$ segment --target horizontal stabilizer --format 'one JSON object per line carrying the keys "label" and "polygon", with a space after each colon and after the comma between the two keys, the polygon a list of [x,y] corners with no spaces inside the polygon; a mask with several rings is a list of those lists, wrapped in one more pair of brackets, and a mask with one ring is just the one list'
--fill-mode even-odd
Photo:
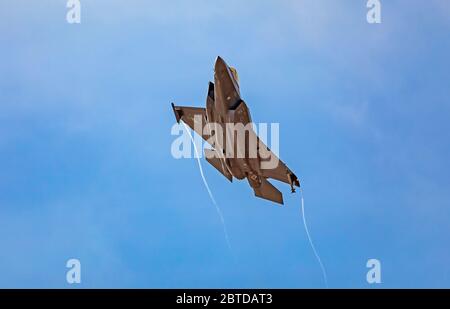
{"label": "horizontal stabilizer", "polygon": [[228,170],[225,164],[221,159],[216,156],[214,156],[215,152],[215,150],[209,149],[204,149],[205,155],[206,160],[214,167],[231,182],[232,182],[233,177],[229,171]]}
{"label": "horizontal stabilizer", "polygon": [[261,177],[261,183],[260,187],[254,188],[253,187],[256,196],[265,199],[278,203],[282,205],[283,205],[283,198],[282,193],[263,177]]}

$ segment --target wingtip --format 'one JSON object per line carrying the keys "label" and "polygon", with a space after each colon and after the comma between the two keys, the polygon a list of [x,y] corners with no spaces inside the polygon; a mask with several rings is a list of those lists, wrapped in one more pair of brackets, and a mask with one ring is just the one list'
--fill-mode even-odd
{"label": "wingtip", "polygon": [[179,111],[177,111],[175,106],[173,102],[171,102],[171,105],[176,118],[177,123],[179,124],[181,119],[181,114],[180,116]]}
{"label": "wingtip", "polygon": [[292,173],[291,175],[293,183],[296,187],[300,187],[300,182],[296,175]]}

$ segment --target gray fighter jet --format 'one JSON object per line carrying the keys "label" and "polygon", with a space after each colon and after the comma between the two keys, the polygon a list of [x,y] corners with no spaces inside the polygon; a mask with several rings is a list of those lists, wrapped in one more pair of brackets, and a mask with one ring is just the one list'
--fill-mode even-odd
{"label": "gray fighter jet", "polygon": [[[296,192],[294,186],[300,187],[299,180],[291,170],[260,140],[251,126],[251,117],[247,106],[240,96],[239,81],[237,71],[226,64],[222,58],[218,57],[215,63],[214,83],[210,82],[206,102],[206,108],[177,106],[171,103],[178,124],[181,120],[211,145],[212,149],[205,149],[205,156],[207,161],[231,182],[233,177],[242,180],[246,177],[256,196],[265,199],[278,203],[283,205],[283,197],[281,192],[266,179],[271,178],[291,185],[292,193]],[[244,135],[227,130],[231,124],[240,128],[245,127]]]}

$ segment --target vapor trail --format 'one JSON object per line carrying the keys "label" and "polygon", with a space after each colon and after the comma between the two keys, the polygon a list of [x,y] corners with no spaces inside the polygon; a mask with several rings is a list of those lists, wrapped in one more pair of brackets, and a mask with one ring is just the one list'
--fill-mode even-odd
{"label": "vapor trail", "polygon": [[190,132],[190,127],[189,129],[183,121],[183,124],[185,128],[188,133],[195,151],[199,168],[200,173],[204,184],[212,201],[215,206],[217,212],[222,224],[224,233],[228,247],[231,253],[232,252],[233,252],[230,241],[228,235],[224,218],[222,212],[215,199],[211,191],[204,175],[200,160],[200,158],[196,145],[192,136]]}
{"label": "vapor trail", "polygon": [[310,235],[307,224],[305,215],[304,204],[303,192],[302,188],[300,188],[301,196],[301,206],[303,221],[304,226],[310,245],[318,262],[320,265],[326,287],[328,288],[328,283],[327,274],[324,266],[319,255],[316,250]]}

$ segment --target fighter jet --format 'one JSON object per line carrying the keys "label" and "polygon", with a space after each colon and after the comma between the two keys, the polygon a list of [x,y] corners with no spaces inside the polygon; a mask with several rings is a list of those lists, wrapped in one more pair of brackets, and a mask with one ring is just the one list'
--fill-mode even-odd
{"label": "fighter jet", "polygon": [[[178,124],[181,120],[211,145],[212,149],[205,149],[205,157],[208,162],[231,182],[235,178],[241,180],[245,178],[253,189],[256,196],[265,199],[278,203],[283,204],[283,194],[266,179],[270,178],[290,184],[292,193],[296,192],[294,186],[300,187],[300,182],[296,176],[257,136],[251,125],[252,121],[248,107],[240,96],[239,79],[236,69],[227,65],[221,57],[217,57],[214,70],[214,82],[209,82],[206,104],[206,108],[196,107],[176,106],[172,103],[173,110]],[[243,137],[227,129],[232,126],[241,128],[245,126],[246,131]]]}

